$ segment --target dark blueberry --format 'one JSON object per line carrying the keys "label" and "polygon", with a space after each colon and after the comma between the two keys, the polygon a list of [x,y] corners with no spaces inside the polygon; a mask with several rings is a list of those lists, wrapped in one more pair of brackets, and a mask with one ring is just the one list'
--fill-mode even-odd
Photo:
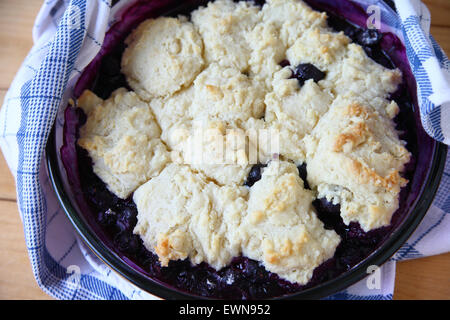
{"label": "dark blueberry", "polygon": [[128,88],[128,85],[125,78],[123,74],[116,74],[111,76],[102,74],[100,74],[96,81],[94,86],[93,91],[96,95],[103,99],[108,99],[112,92],[119,88],[123,87]]}
{"label": "dark blueberry", "polygon": [[303,164],[297,167],[297,170],[298,168],[300,178],[303,180],[305,189],[309,189],[310,191],[310,187],[307,180],[307,167],[306,163],[303,163]]}
{"label": "dark blueberry", "polygon": [[363,48],[365,52],[369,57],[373,57],[375,52],[373,48],[369,46],[363,46]]}
{"label": "dark blueberry", "polygon": [[319,211],[325,212],[331,214],[333,214],[339,216],[340,212],[340,205],[338,204],[334,204],[331,202],[330,202],[325,198],[322,198],[315,200],[314,203],[313,203]]}
{"label": "dark blueberry", "polygon": [[[261,7],[267,2],[264,0],[244,0],[247,2],[251,2],[257,6]],[[235,2],[239,2],[242,0],[232,0]]]}
{"label": "dark blueberry", "polygon": [[318,283],[326,281],[335,277],[336,275],[336,270],[335,266],[336,262],[335,258],[331,258],[326,261],[314,270],[312,280],[311,278],[311,283]]}
{"label": "dark blueberry", "polygon": [[231,286],[227,286],[220,291],[220,295],[218,298],[230,300],[246,300],[248,299],[248,295],[246,292],[247,289],[245,287]]}
{"label": "dark blueberry", "polygon": [[328,14],[327,22],[330,27],[339,32],[340,31],[344,31],[348,36],[347,32],[352,32],[352,33],[360,29],[357,28],[346,20],[333,14]]}
{"label": "dark blueberry", "polygon": [[378,30],[374,29],[366,29],[359,33],[357,37],[357,42],[363,46],[373,47],[379,44],[381,40],[383,35]]}
{"label": "dark blueberry", "polygon": [[346,35],[354,41],[356,41],[358,35],[361,29],[358,28],[346,20],[340,17],[338,17],[332,14],[328,15],[328,25],[336,31],[343,31],[345,35]]}
{"label": "dark blueberry", "polygon": [[109,88],[113,90],[113,91],[121,87],[125,87],[127,84],[127,83],[123,74],[117,74],[104,79],[106,80],[105,82],[109,87]]}
{"label": "dark blueberry", "polygon": [[213,274],[210,273],[206,275],[204,279],[204,290],[206,294],[206,296],[208,296],[212,294],[219,288],[218,284],[217,279]]}
{"label": "dark blueberry", "polygon": [[368,256],[369,253],[375,248],[362,245],[360,241],[356,239],[348,239],[341,243],[336,251],[336,254],[338,258],[338,263],[343,267],[349,269]]}
{"label": "dark blueberry", "polygon": [[101,63],[100,72],[105,75],[108,76],[112,76],[119,75],[121,71],[121,65],[120,58],[117,57],[113,55],[109,55],[104,57]]}
{"label": "dark blueberry", "polygon": [[282,60],[279,64],[280,66],[284,68],[284,67],[289,66],[290,66],[290,62],[287,60],[286,59]]}
{"label": "dark blueberry", "polygon": [[110,227],[114,225],[116,223],[117,217],[117,213],[110,209],[105,210],[107,211],[103,211],[98,214],[98,220],[100,224],[106,227]]}
{"label": "dark blueberry", "polygon": [[389,69],[394,69],[394,65],[391,60],[381,49],[377,47],[363,46],[363,48],[367,55],[373,60],[379,64]]}
{"label": "dark blueberry", "polygon": [[352,26],[348,26],[343,30],[345,35],[352,39],[354,41],[356,41],[360,33],[360,30]]}
{"label": "dark blueberry", "polygon": [[225,268],[219,273],[220,281],[225,285],[233,285],[237,279],[236,274],[231,268]]}
{"label": "dark blueberry", "polygon": [[328,22],[329,26],[331,27],[336,31],[342,31],[356,43],[360,44],[364,49],[367,55],[371,58],[376,62],[390,69],[394,68],[393,64],[389,57],[383,52],[380,46],[381,41],[383,37],[382,33],[375,29],[362,29],[352,24],[346,20],[339,17],[333,15],[329,15]]}
{"label": "dark blueberry", "polygon": [[262,7],[266,2],[265,0],[250,0],[256,5]]}
{"label": "dark blueberry", "polygon": [[268,291],[267,287],[263,284],[257,284],[259,285],[249,287],[249,292],[251,299],[260,299],[267,296],[268,292]]}
{"label": "dark blueberry", "polygon": [[211,271],[203,269],[199,266],[196,271],[190,270],[192,276],[188,276],[188,279],[191,279],[192,283],[190,287],[195,289],[200,295],[205,296],[209,296],[213,294],[218,287],[216,278]]}
{"label": "dark blueberry", "polygon": [[255,183],[261,179],[261,168],[268,166],[266,165],[261,164],[257,164],[253,166],[244,184],[245,185],[251,187]]}
{"label": "dark blueberry", "polygon": [[304,63],[306,64],[300,64],[295,68],[293,76],[294,77],[299,81],[300,86],[303,86],[306,81],[310,79],[313,79],[316,83],[325,78],[326,74],[320,70],[312,64],[308,63]]}
{"label": "dark blueberry", "polygon": [[325,229],[329,230],[333,229],[340,234],[341,229],[346,228],[340,215],[340,204],[334,204],[330,202],[325,198],[313,200],[313,204],[317,212],[317,216],[324,224]]}
{"label": "dark blueberry", "polygon": [[197,285],[197,280],[193,273],[185,270],[184,270],[178,274],[176,278],[177,283],[181,286],[187,288],[191,288]]}
{"label": "dark blueberry", "polygon": [[241,268],[242,268],[242,272],[245,277],[250,280],[257,282],[261,282],[266,280],[267,279],[266,275],[267,273],[263,267],[261,267],[257,261],[246,259]]}
{"label": "dark blueberry", "polygon": [[359,225],[360,224],[352,223],[351,223],[348,228],[347,237],[350,238],[354,238],[359,239],[357,238],[362,238],[366,237],[367,233],[363,231]]}
{"label": "dark blueberry", "polygon": [[137,251],[136,256],[139,262],[144,266],[149,263],[149,261],[155,262],[157,259],[156,255],[155,255],[147,250],[144,245],[141,245],[138,252]]}
{"label": "dark blueberry", "polygon": [[118,215],[117,216],[117,220],[116,224],[117,228],[121,231],[131,231],[132,228],[136,225],[137,221],[137,212],[131,208],[127,206],[125,206],[120,210]]}
{"label": "dark blueberry", "polygon": [[127,232],[121,232],[116,235],[114,239],[114,242],[121,251],[128,253],[133,254],[138,252],[142,243],[140,237],[137,235],[132,234]]}
{"label": "dark blueberry", "polygon": [[243,277],[244,275],[244,271],[247,267],[247,264],[249,259],[241,256],[242,257],[240,257],[233,259],[233,261],[231,265],[231,268],[235,274]]}
{"label": "dark blueberry", "polygon": [[152,255],[152,256],[143,261],[142,266],[143,264],[144,269],[147,271],[153,276],[157,277],[161,277],[161,266],[156,255]]}
{"label": "dark blueberry", "polygon": [[133,254],[138,253],[143,245],[142,241],[139,235],[132,234],[129,240],[129,247],[128,252]]}
{"label": "dark blueberry", "polygon": [[108,191],[105,186],[99,183],[95,182],[94,183],[90,183],[88,187],[86,188],[86,192],[89,198],[95,206],[99,209],[106,209],[114,206],[118,203],[118,198]]}
{"label": "dark blueberry", "polygon": [[338,258],[336,262],[339,268],[342,268],[343,270],[347,270],[354,266],[359,260],[360,258],[360,253],[358,248],[353,246],[345,245],[344,249],[342,249],[343,252],[338,254]]}
{"label": "dark blueberry", "polygon": [[117,247],[122,251],[126,251],[128,248],[129,238],[129,234],[125,233],[118,233],[114,238],[114,242]]}

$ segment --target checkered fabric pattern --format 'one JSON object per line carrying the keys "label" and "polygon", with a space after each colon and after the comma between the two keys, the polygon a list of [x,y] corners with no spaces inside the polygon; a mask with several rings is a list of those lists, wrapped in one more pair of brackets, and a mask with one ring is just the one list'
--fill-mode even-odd
{"label": "checkered fabric pattern", "polygon": [[[60,106],[65,104],[80,73],[100,50],[106,30],[117,18],[119,10],[130,3],[124,0],[111,7],[110,0],[46,0],[39,13],[33,31],[34,45],[17,74],[6,96],[0,112],[0,146],[17,183],[17,195],[19,210],[24,226],[25,238],[33,273],[39,286],[47,293],[59,299],[152,299],[156,297],[140,290],[114,273],[84,246],[59,205],[49,180],[43,160],[46,142]],[[429,34],[429,13],[419,0],[396,0],[400,18],[381,1],[355,0],[365,7],[376,3],[383,8],[383,21],[391,26],[394,31],[403,37],[408,50],[408,56],[418,83],[423,126],[431,136],[440,141],[449,142],[450,132],[448,110],[449,93],[448,59]],[[437,195],[423,222],[414,234],[392,259],[381,268],[382,289],[369,290],[364,280],[328,299],[392,299],[395,276],[395,261],[420,257],[449,251],[450,245],[450,160],[447,156],[445,173]]]}
{"label": "checkered fabric pattern", "polygon": [[448,58],[432,36],[430,34],[430,14],[425,5],[418,0],[411,0],[407,1],[397,0],[398,6],[398,10],[401,21],[403,34],[409,62],[418,84],[418,95],[422,124],[427,133],[433,138],[446,144],[450,144],[450,64]]}

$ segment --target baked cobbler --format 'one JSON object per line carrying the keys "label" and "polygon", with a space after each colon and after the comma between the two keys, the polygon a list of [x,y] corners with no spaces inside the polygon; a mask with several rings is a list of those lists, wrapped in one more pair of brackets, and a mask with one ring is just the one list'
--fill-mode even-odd
{"label": "baked cobbler", "polygon": [[[68,108],[66,117],[79,117],[78,155],[81,184],[86,197],[98,214],[98,221],[114,238],[118,249],[128,254],[152,277],[195,294],[219,298],[267,298],[297,291],[338,275],[366,257],[387,236],[392,218],[399,206],[401,189],[409,183],[403,173],[411,159],[394,121],[401,109],[395,95],[402,97],[402,73],[392,65],[379,46],[383,36],[379,31],[361,29],[327,13],[315,10],[301,0],[269,0],[264,3],[244,1],[215,0],[184,15],[152,17],[140,23],[125,40],[125,45],[103,59],[100,75],[91,90],[85,90],[75,103],[80,109]],[[203,161],[192,160],[194,132],[199,126],[209,133],[201,142]],[[267,142],[248,135],[249,130],[276,132],[278,144],[275,152]],[[257,149],[256,158],[250,154],[253,147]],[[225,160],[221,151],[227,145]]]}

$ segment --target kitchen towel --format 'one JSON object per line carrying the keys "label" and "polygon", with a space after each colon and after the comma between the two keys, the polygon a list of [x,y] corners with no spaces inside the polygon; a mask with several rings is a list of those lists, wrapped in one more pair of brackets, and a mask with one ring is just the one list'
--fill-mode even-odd
{"label": "kitchen towel", "polygon": [[[106,31],[120,16],[120,11],[130,3],[124,0],[112,6],[110,0],[46,0],[39,13],[33,29],[34,45],[19,70],[6,95],[0,113],[0,146],[16,181],[18,207],[24,227],[26,244],[33,273],[39,286],[48,294],[59,299],[154,299],[155,297],[141,290],[115,274],[83,245],[58,203],[47,174],[43,159],[46,142],[59,108],[66,100],[70,91],[81,72],[99,51]],[[397,34],[403,34],[411,64],[421,88],[419,93],[422,121],[427,132],[437,140],[449,143],[450,131],[448,113],[449,92],[448,59],[429,33],[430,15],[426,8],[419,0],[398,0],[396,3],[400,18],[391,11],[389,19]],[[447,157],[445,172],[437,195],[424,220],[413,235],[388,263],[382,266],[379,272],[380,286],[370,284],[370,279],[366,279],[327,299],[392,299],[394,286],[396,261],[447,252],[450,248],[450,158]],[[356,0],[364,7],[375,4],[385,7],[380,1]]]}

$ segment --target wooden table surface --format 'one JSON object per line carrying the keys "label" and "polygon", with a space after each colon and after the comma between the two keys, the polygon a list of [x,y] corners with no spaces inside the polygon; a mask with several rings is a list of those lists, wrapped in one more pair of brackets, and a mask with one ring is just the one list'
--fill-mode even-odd
{"label": "wooden table surface", "polygon": [[[22,224],[17,210],[15,184],[12,176],[1,153],[0,154],[0,295],[0,299],[51,299],[37,285],[32,274],[25,246]],[[33,0],[0,0],[0,105],[18,69],[32,45],[32,39],[31,32],[34,20],[43,1]],[[450,253],[446,254],[398,263],[397,266],[394,299],[450,299]],[[424,0],[432,12],[432,33],[443,48],[450,56],[450,0]]]}

